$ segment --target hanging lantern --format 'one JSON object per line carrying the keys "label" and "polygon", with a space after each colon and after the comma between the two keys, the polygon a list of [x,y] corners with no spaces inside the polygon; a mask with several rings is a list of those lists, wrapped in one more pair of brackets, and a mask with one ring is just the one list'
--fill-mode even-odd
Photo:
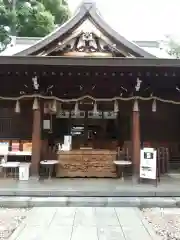
{"label": "hanging lantern", "polygon": [[76,102],[74,110],[75,115],[78,115],[79,113],[79,106],[78,102]]}
{"label": "hanging lantern", "polygon": [[95,116],[98,112],[97,107],[97,103],[95,101],[93,109],[93,113]]}
{"label": "hanging lantern", "polygon": [[134,103],[133,110],[134,112],[138,112],[139,111],[138,100],[135,100]]}
{"label": "hanging lantern", "polygon": [[57,111],[57,104],[56,100],[54,100],[52,106],[51,111],[52,109],[52,112],[56,113]]}
{"label": "hanging lantern", "polygon": [[156,104],[156,100],[155,98],[152,104],[152,112],[156,112],[157,107]]}
{"label": "hanging lantern", "polygon": [[35,98],[33,104],[33,110],[35,110],[39,109],[39,105],[38,100],[39,99]]}
{"label": "hanging lantern", "polygon": [[16,102],[15,111],[16,113],[20,113],[20,103],[18,99]]}
{"label": "hanging lantern", "polygon": [[114,113],[120,112],[119,111],[119,105],[117,100],[115,100],[114,103]]}

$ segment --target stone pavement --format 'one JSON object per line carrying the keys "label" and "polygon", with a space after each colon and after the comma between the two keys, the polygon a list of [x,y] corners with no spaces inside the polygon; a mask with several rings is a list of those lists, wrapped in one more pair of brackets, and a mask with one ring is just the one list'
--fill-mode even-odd
{"label": "stone pavement", "polygon": [[18,229],[14,233],[9,240],[54,240],[58,239],[67,240],[132,240],[138,239],[149,240],[156,240],[158,239],[150,227],[145,221],[142,217],[139,209],[135,208],[90,208],[92,207],[84,208],[63,207],[61,208],[33,208],[30,212],[28,216]]}

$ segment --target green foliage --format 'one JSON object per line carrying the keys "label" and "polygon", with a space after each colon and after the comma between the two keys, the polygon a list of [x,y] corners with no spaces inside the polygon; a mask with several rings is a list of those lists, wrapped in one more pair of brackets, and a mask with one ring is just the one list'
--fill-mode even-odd
{"label": "green foliage", "polygon": [[9,32],[2,26],[0,26],[0,52],[5,50],[7,46],[11,41],[11,37],[9,36]]}
{"label": "green foliage", "polygon": [[19,36],[38,37],[42,37],[46,35],[52,31],[55,27],[54,21],[54,17],[50,12],[46,10],[43,4],[38,2],[34,2],[34,4],[29,5],[25,3],[21,3],[17,8],[17,26],[16,28],[18,37]]}
{"label": "green foliage", "polygon": [[57,24],[60,25],[66,21],[67,21],[70,15],[68,5],[66,0],[31,0],[27,1],[23,0],[0,0],[0,52],[4,50],[11,40],[10,35],[16,34],[16,36],[31,37],[43,37],[52,32]]}
{"label": "green foliage", "polygon": [[10,18],[12,17],[10,13],[2,1],[0,0],[0,52],[4,50],[9,43],[10,43],[11,39],[9,36],[9,29],[8,25],[9,26],[12,19]]}
{"label": "green foliage", "polygon": [[55,18],[55,24],[61,24],[66,21],[67,21],[70,15],[70,14],[67,2],[66,1],[58,0],[42,0],[42,2],[46,9],[48,9],[52,14]]}

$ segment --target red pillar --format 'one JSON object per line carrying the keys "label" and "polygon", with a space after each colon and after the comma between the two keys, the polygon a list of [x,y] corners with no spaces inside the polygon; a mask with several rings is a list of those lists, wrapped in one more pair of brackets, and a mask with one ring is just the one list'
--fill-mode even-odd
{"label": "red pillar", "polygon": [[40,108],[33,110],[33,119],[32,136],[32,150],[31,167],[31,172],[32,176],[37,177],[39,176],[39,167],[41,152],[41,113]]}
{"label": "red pillar", "polygon": [[135,100],[133,108],[132,119],[132,154],[133,170],[133,174],[138,180],[139,178],[140,160],[140,152],[141,148],[140,137],[140,118],[138,102],[139,101]]}

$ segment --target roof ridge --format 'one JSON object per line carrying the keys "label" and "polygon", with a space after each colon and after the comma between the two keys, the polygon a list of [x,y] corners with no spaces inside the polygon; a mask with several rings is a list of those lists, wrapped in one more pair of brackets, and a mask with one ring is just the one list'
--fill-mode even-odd
{"label": "roof ridge", "polygon": [[86,0],[81,3],[81,4],[76,13],[73,17],[56,29],[51,33],[43,38],[43,39],[39,41],[33,46],[29,48],[15,54],[16,55],[27,55],[36,54],[48,45],[53,42],[57,42],[59,38],[65,36],[65,34],[67,34],[71,33],[78,27],[87,19],[88,19],[99,29],[101,29],[104,34],[109,37],[115,41],[115,44],[119,45],[119,47],[123,45],[127,50],[129,53],[137,57],[148,57],[152,58],[156,57],[147,52],[134,43],[128,40],[124,37],[122,36],[107,23],[104,19],[99,13],[95,2],[91,0]]}
{"label": "roof ridge", "polygon": [[76,13],[78,10],[85,9],[88,13],[91,9],[92,8],[96,8],[96,3],[92,0],[83,0],[78,6],[75,11]]}

